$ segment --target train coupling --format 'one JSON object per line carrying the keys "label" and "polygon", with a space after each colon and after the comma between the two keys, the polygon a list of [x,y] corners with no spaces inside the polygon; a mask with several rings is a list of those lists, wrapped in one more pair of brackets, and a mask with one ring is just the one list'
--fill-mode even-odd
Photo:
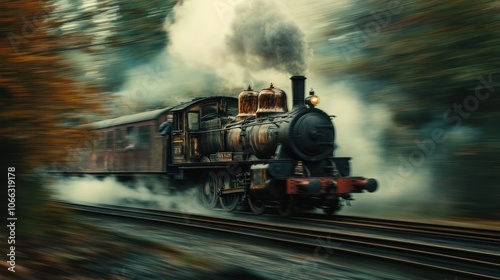
{"label": "train coupling", "polygon": [[376,191],[378,187],[378,184],[376,180],[371,178],[357,177],[327,178],[308,178],[301,177],[303,178],[290,178],[286,179],[286,189],[287,194],[303,194],[307,193],[315,195],[333,193],[339,194],[358,193],[365,191],[372,192]]}
{"label": "train coupling", "polygon": [[371,193],[376,191],[378,188],[378,183],[375,179],[371,178],[355,177],[351,177],[351,181],[354,188],[360,191],[365,190]]}

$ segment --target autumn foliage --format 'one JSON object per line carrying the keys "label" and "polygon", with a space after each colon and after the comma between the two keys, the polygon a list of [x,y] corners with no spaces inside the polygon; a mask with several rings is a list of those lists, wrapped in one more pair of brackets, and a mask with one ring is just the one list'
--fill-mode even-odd
{"label": "autumn foliage", "polygon": [[[77,79],[74,71],[75,67],[65,60],[63,45],[71,44],[70,38],[58,37],[57,24],[47,16],[51,11],[51,6],[41,1],[23,1],[0,1],[0,28],[1,32],[0,55],[0,166],[1,174],[7,174],[7,167],[15,167],[16,171],[15,185],[16,215],[21,222],[16,226],[18,239],[26,244],[29,240],[36,240],[43,231],[51,228],[60,222],[50,217],[52,211],[48,211],[45,204],[49,195],[47,189],[43,187],[45,178],[39,170],[47,170],[54,162],[63,163],[68,157],[68,152],[75,148],[86,135],[74,127],[83,122],[87,117],[103,111],[101,105],[104,100],[104,95],[100,94],[98,89]],[[7,215],[7,191],[5,186],[0,197],[2,201],[0,208],[1,216]]]}
{"label": "autumn foliage", "polygon": [[0,26],[2,41],[0,48],[0,62],[2,66],[0,76],[0,135],[2,151],[2,166],[15,166],[19,169],[30,170],[52,161],[64,160],[68,149],[77,142],[77,138],[83,136],[73,127],[89,114],[101,111],[100,103],[103,99],[98,90],[75,78],[72,72],[72,65],[65,61],[60,47],[67,38],[60,38],[55,30],[56,23],[49,20],[51,6],[41,1],[2,1],[0,5]]}

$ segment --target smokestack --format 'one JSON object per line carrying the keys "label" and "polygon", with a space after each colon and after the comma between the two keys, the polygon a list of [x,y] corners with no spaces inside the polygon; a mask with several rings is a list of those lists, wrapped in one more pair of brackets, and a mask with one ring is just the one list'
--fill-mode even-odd
{"label": "smokestack", "polygon": [[293,76],[290,78],[292,81],[292,85],[293,103],[292,110],[294,110],[300,108],[305,107],[304,101],[305,95],[305,83],[306,77],[304,76]]}

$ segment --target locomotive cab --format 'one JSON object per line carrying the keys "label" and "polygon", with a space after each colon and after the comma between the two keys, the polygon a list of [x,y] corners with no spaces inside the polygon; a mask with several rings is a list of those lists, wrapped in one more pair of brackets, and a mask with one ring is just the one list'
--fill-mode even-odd
{"label": "locomotive cab", "polygon": [[217,152],[223,149],[220,139],[221,137],[220,128],[232,119],[230,114],[237,111],[237,98],[218,96],[220,97],[197,98],[175,107],[171,110],[176,120],[176,128],[172,133],[172,161],[168,162],[169,170],[179,170],[180,165],[185,164],[207,161],[207,155]]}

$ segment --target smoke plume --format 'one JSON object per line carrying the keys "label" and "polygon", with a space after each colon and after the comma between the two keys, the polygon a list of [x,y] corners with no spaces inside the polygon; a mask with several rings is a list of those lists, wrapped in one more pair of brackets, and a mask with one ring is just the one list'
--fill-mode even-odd
{"label": "smoke plume", "polygon": [[168,54],[190,68],[214,74],[219,80],[229,88],[234,87],[241,89],[249,83],[254,84],[259,81],[271,82],[268,77],[285,76],[292,74],[304,74],[306,70],[309,51],[305,35],[289,16],[272,1],[265,2],[260,0],[244,1],[228,1],[221,6],[217,6],[220,1],[189,0],[178,4],[174,9],[175,21],[166,23],[166,30],[171,41],[167,49]]}
{"label": "smoke plume", "polygon": [[305,35],[294,22],[287,18],[285,14],[272,2],[268,1],[249,1],[236,7],[236,13],[238,17],[234,19],[231,28],[230,33],[226,38],[227,47],[230,55],[234,58],[236,62],[244,68],[256,71],[269,68],[295,75],[305,74],[307,67],[307,62],[308,46],[305,39]]}

